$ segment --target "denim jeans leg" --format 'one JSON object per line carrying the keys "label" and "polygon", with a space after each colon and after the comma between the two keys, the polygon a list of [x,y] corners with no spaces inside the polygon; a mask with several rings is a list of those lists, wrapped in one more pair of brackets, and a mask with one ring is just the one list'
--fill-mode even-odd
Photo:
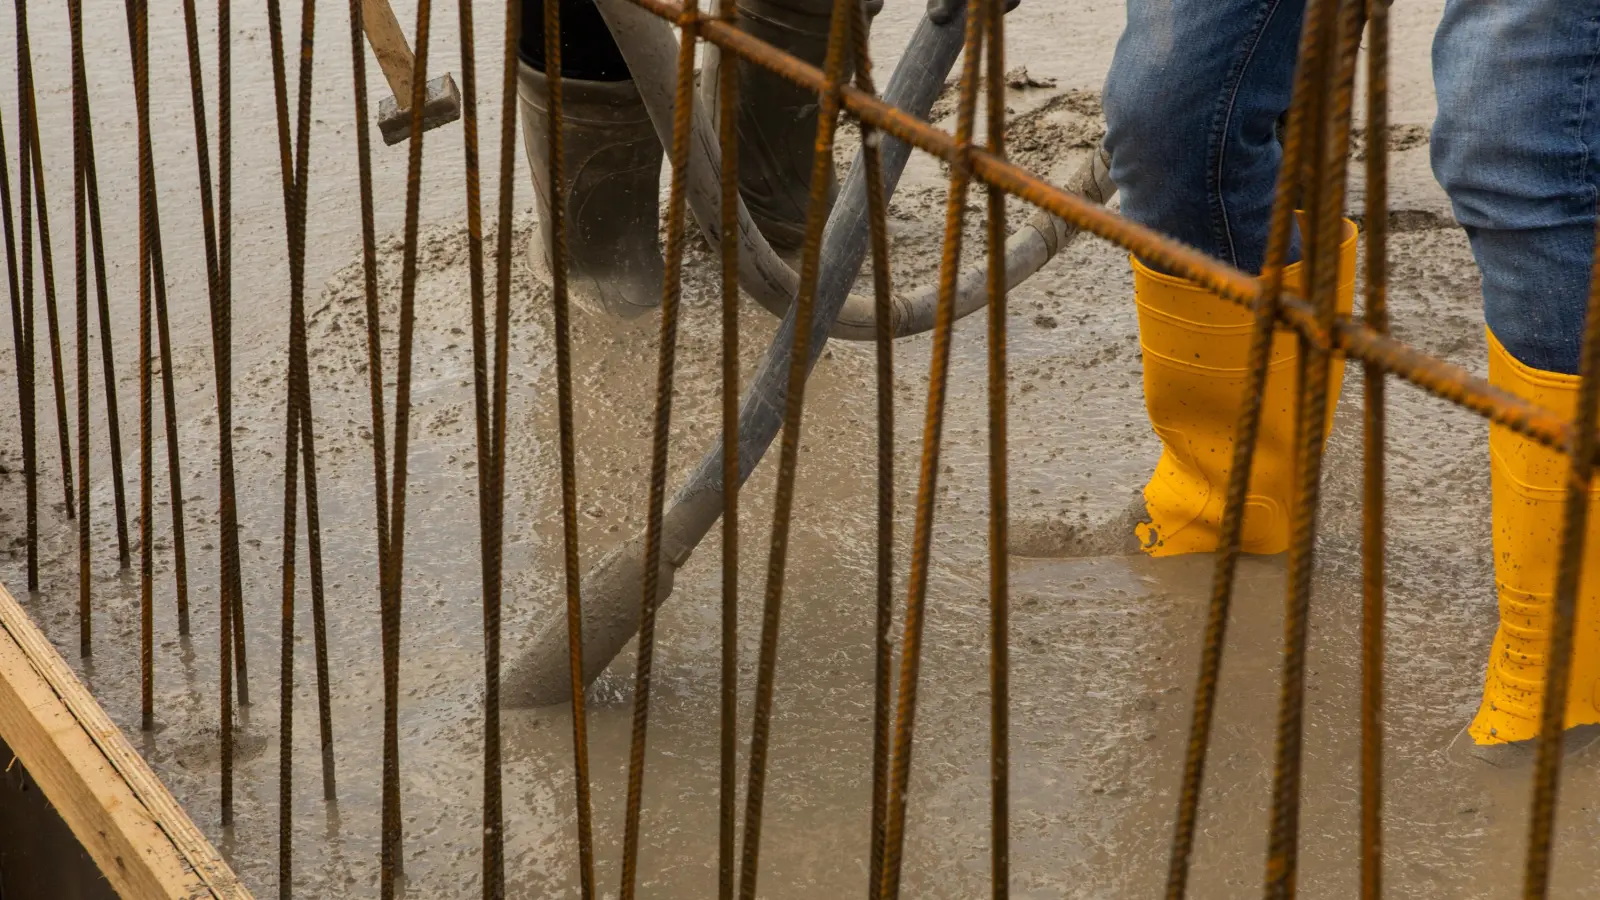
{"label": "denim jeans leg", "polygon": [[1252,273],[1262,265],[1282,150],[1273,127],[1289,104],[1304,0],[1127,0],[1127,26],[1118,44],[1103,95],[1113,179],[1119,185],[1124,215]]}
{"label": "denim jeans leg", "polygon": [[1466,230],[1482,274],[1485,317],[1498,340],[1523,364],[1546,371],[1575,374],[1578,366],[1593,256],[1600,160],[1600,0],[1449,0],[1432,49],[1438,109],[1430,150],[1435,175],[1450,196],[1457,219]]}

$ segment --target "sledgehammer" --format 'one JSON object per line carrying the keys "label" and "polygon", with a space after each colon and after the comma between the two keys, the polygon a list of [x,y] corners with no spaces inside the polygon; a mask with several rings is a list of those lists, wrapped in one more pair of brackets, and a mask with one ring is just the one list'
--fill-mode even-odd
{"label": "sledgehammer", "polygon": [[[380,132],[387,145],[394,145],[409,138],[411,121],[408,105],[412,96],[413,54],[398,21],[387,0],[361,0],[361,12],[364,34],[394,95],[380,102],[378,116]],[[461,103],[459,91],[451,75],[447,73],[427,83],[422,110],[424,131],[455,121],[460,115]]]}

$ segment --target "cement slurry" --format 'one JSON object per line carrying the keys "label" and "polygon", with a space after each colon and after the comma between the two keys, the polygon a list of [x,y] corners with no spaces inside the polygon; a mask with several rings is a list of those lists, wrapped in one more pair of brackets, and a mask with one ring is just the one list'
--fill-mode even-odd
{"label": "cement slurry", "polygon": [[[1121,556],[1125,513],[1159,450],[1142,414],[1140,361],[1128,268],[1120,250],[1085,240],[1013,294],[1010,302],[1013,543],[1013,872],[1017,897],[1149,897],[1163,872],[1212,559]],[[236,826],[221,830],[217,815],[215,416],[185,62],[176,2],[152,8],[154,126],[172,296],[195,634],[176,636],[165,470],[157,473],[157,730],[138,734],[137,579],[115,569],[104,425],[93,431],[96,643],[92,659],[76,659],[76,532],[60,507],[51,410],[40,403],[44,589],[22,600],[249,884],[264,896],[276,887],[278,580],[286,288],[266,34],[260,9],[235,9],[236,427],[253,705],[240,711]],[[1475,707],[1495,615],[1489,545],[1486,427],[1476,418],[1400,384],[1390,390],[1386,880],[1392,893],[1423,897],[1506,897],[1519,884],[1529,773],[1461,764],[1444,753]],[[401,701],[403,788],[409,897],[477,896],[482,680],[470,349],[459,130],[431,131],[427,143]],[[308,270],[314,400],[318,423],[340,801],[321,802],[308,603],[296,637],[295,890],[300,897],[371,897],[376,891],[381,682],[347,38],[341,9],[319,16]],[[834,346],[810,387],[790,558],[760,886],[768,897],[835,896],[861,890],[866,877],[874,531],[872,357],[866,346]],[[987,886],[987,581],[983,324],[977,317],[958,326],[941,476],[905,880],[916,897],[972,897]],[[1360,376],[1351,368],[1329,446],[1309,661],[1301,894],[1344,898],[1356,891],[1359,592]],[[645,798],[642,889],[651,897],[706,896],[716,879],[718,537],[712,536],[684,569],[661,619]],[[1281,626],[1282,558],[1242,564],[1196,857],[1193,897],[1236,897],[1258,889],[1264,855]],[[1396,7],[1394,102],[1394,330],[1402,339],[1482,374],[1484,349],[1476,270],[1426,165],[1427,41],[1441,2]],[[506,555],[508,656],[561,603],[560,545],[548,300],[518,259],[515,266]],[[585,564],[641,527],[655,362],[653,325],[575,321],[581,537]],[[1058,177],[1098,136],[1096,95],[1121,23],[1120,3],[1030,0],[1008,19],[1012,59],[1042,85],[1011,90],[1014,156]],[[507,867],[514,897],[576,893],[569,726],[563,709],[506,714]],[[126,451],[137,449],[135,203],[125,24],[116,12],[87,22]],[[716,435],[718,310],[712,258],[696,244],[688,264],[671,464],[674,484]],[[71,333],[71,166],[65,13],[40,7],[32,20],[60,300]],[[593,691],[590,726],[601,885],[615,890],[629,724],[630,652]],[[940,166],[916,157],[890,215],[899,285],[933,278],[944,202]],[[1558,896],[1585,896],[1600,887],[1586,850],[1600,837],[1594,758],[1581,753],[1566,768],[1554,875]],[[896,345],[897,590],[903,587],[929,346],[922,337]],[[741,495],[741,687],[751,695],[773,484],[769,465]],[[387,337],[392,351],[405,154],[374,148]],[[22,585],[20,447],[0,446],[6,584]],[[479,10],[485,197],[494,193],[496,16]],[[874,26],[879,67],[888,70],[921,5],[891,3]],[[434,70],[457,69],[454,8],[435,10]],[[741,314],[747,374],[774,323],[751,305]],[[527,175],[519,157],[519,246],[529,233]],[[11,384],[16,359],[0,346],[0,379]],[[966,230],[969,258],[982,251],[977,219]]]}

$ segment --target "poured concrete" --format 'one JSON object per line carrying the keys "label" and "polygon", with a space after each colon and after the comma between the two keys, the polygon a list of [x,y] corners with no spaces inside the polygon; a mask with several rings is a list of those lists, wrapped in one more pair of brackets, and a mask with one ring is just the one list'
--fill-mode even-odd
{"label": "poured concrete", "polygon": [[[1159,451],[1144,417],[1130,276],[1121,250],[1083,241],[1011,297],[1012,645],[1012,866],[1017,897],[1149,897],[1162,884],[1212,559],[1122,556],[1126,511]],[[180,20],[165,6],[155,11],[157,153],[173,293],[194,636],[177,637],[164,468],[158,465],[156,729],[143,743],[149,760],[257,893],[270,896],[277,880],[277,681],[285,295],[275,133],[236,130],[236,438],[254,706],[241,710],[235,828],[220,829],[217,808],[215,419]],[[1519,884],[1530,774],[1459,763],[1444,753],[1475,708],[1494,617],[1484,423],[1402,384],[1390,389],[1386,885],[1395,896],[1503,897]],[[466,253],[461,223],[459,134],[452,127],[429,132],[415,377],[400,723],[409,897],[471,897],[479,892],[482,663]],[[313,381],[320,459],[340,802],[321,802],[309,602],[300,606],[296,655],[295,878],[299,897],[373,896],[376,885],[381,696],[369,423],[344,20],[335,9],[319,23],[308,277]],[[810,386],[786,589],[760,886],[764,897],[831,897],[861,890],[866,879],[874,571],[872,354],[866,346],[834,346]],[[941,473],[906,861],[908,895],[968,898],[988,886],[986,455],[983,324],[979,316],[957,327]],[[1308,669],[1301,896],[1346,898],[1356,891],[1359,606],[1360,370],[1351,366],[1329,447]],[[719,543],[715,533],[682,571],[660,621],[645,792],[641,888],[648,897],[704,897],[716,882]],[[1192,896],[1235,897],[1256,891],[1263,870],[1281,632],[1283,559],[1256,558],[1242,564],[1196,857]],[[1441,3],[1396,7],[1396,140],[1392,312],[1398,337],[1481,374],[1485,352],[1475,268],[1426,165],[1427,39]],[[522,179],[511,357],[506,563],[508,656],[562,603],[549,300],[520,262],[530,196]],[[574,335],[582,554],[586,564],[642,527],[655,357],[653,321],[621,325],[579,314]],[[1011,91],[1016,157],[1059,177],[1098,136],[1095,96],[1120,25],[1120,3],[1037,0],[1010,16],[1011,62],[1056,85]],[[514,897],[573,895],[576,883],[570,724],[564,709],[505,715],[507,870]],[[104,429],[94,431],[96,651],[80,672],[122,727],[138,732],[137,578],[116,572]],[[716,434],[719,314],[713,259],[697,243],[688,264],[670,481],[676,486]],[[601,887],[615,887],[630,725],[631,649],[594,690],[589,721]],[[90,61],[107,223],[135,221],[124,25],[115,15],[88,24],[104,55]],[[76,528],[62,517],[49,395],[40,395],[45,590],[23,599],[58,645],[76,660]],[[33,21],[61,297],[71,298],[69,126],[64,31],[41,9]],[[746,742],[773,491],[771,465],[759,470],[741,497],[741,746]],[[897,597],[902,597],[930,343],[923,337],[896,344]],[[898,285],[934,277],[944,201],[939,165],[915,158],[891,214]],[[1589,850],[1600,836],[1593,752],[1569,762],[1555,859],[1557,896],[1600,890]],[[125,449],[137,464],[135,231],[119,225],[109,235]],[[257,10],[236,10],[236,121],[272,122],[265,31]],[[375,148],[388,347],[398,295],[404,153]],[[1,448],[0,524],[11,547],[4,581],[22,587],[20,453],[15,440]],[[884,73],[920,4],[889,5],[874,27]],[[774,323],[751,304],[742,315],[747,376]],[[497,97],[481,106],[486,198],[493,196]],[[489,85],[496,16],[480,14],[480,85]],[[455,47],[454,16],[436,9],[435,47]],[[0,383],[11,384],[14,357],[0,347]],[[977,219],[967,227],[968,254],[982,248]]]}

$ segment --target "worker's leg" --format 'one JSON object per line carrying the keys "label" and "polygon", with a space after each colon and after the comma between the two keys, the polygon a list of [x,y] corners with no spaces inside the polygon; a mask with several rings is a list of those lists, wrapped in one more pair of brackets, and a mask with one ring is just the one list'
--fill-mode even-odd
{"label": "worker's leg", "polygon": [[[662,148],[623,57],[592,0],[561,0],[561,65],[563,76],[563,139],[568,275],[571,298],[580,304],[624,317],[633,317],[659,304],[664,271],[657,238]],[[538,206],[538,227],[528,252],[536,272],[548,273],[554,252],[550,210],[548,84],[545,73],[542,3],[524,2],[518,88],[524,141]]]}
{"label": "worker's leg", "polygon": [[[1249,272],[1262,266],[1282,150],[1275,133],[1276,121],[1289,105],[1303,5],[1301,0],[1128,0],[1128,27],[1119,43],[1104,96],[1113,173],[1126,215]],[[1143,495],[1146,519],[1135,531],[1145,553],[1163,556],[1216,550],[1234,449],[1234,434],[1244,399],[1252,321],[1248,312],[1185,280],[1161,273],[1135,260],[1134,271],[1147,412],[1164,449]],[[1287,549],[1293,466],[1294,400],[1298,350],[1294,337],[1282,332],[1274,342],[1244,517],[1241,545],[1245,552],[1271,554]],[[1351,226],[1341,247],[1340,310],[1348,312],[1353,298],[1355,234]],[[1335,398],[1344,367],[1337,361],[1330,371]],[[1299,283],[1298,264],[1285,273],[1288,285]]]}
{"label": "worker's leg", "polygon": [[1600,3],[1594,0],[1449,0],[1434,45],[1434,62],[1438,115],[1430,145],[1435,174],[1450,195],[1458,222],[1465,228],[1482,271],[1486,320],[1506,349],[1521,363],[1546,371],[1576,374],[1593,256],[1600,161]]}
{"label": "worker's leg", "polygon": [[1273,126],[1289,105],[1304,0],[1127,0],[1127,25],[1117,47],[1103,96],[1113,180],[1119,187],[1124,215],[1248,271],[1257,271],[1262,264],[1273,196],[1282,154]]}
{"label": "worker's leg", "polygon": [[[1600,166],[1600,0],[1450,0],[1434,44],[1434,69],[1439,111],[1431,146],[1434,169],[1470,239],[1483,276],[1483,296],[1490,333],[1490,378],[1495,385],[1565,415],[1572,415],[1593,254]],[[1480,744],[1525,740],[1536,736],[1554,591],[1567,464],[1563,457],[1505,429],[1490,428],[1495,563],[1501,621],[1490,656],[1483,701],[1470,732]],[[1592,510],[1580,597],[1573,672],[1565,718],[1568,725],[1600,722],[1595,693],[1600,675],[1600,518]]]}

